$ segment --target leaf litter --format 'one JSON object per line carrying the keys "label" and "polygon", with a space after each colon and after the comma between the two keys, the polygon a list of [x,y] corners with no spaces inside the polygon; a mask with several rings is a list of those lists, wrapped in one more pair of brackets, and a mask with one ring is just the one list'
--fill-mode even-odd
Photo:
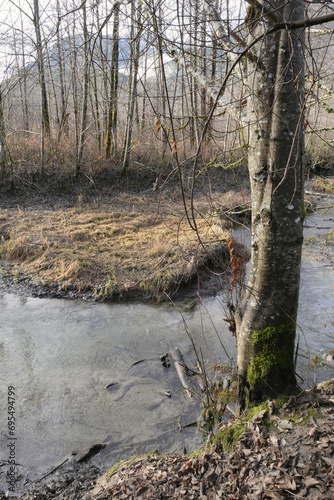
{"label": "leaf litter", "polygon": [[[123,463],[110,474],[107,473],[99,479],[95,488],[86,498],[99,500],[108,499],[202,499],[214,500],[259,499],[310,499],[317,500],[334,498],[334,406],[333,402],[334,380],[318,387],[310,401],[300,402],[300,398],[292,398],[280,408],[274,400],[274,412],[271,416],[264,409],[257,413],[245,424],[245,429],[233,451],[224,451],[221,442],[209,438],[204,450],[196,456],[176,456],[155,454],[136,458]],[[221,426],[233,426],[233,420]]]}

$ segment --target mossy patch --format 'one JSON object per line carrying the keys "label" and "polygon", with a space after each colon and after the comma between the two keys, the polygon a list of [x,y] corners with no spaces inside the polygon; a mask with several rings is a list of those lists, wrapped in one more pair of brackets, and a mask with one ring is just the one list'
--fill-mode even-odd
{"label": "mossy patch", "polygon": [[236,423],[228,427],[225,427],[218,431],[216,435],[215,435],[212,440],[213,446],[219,442],[221,444],[224,451],[232,451],[238,443],[241,436],[247,427],[247,423],[240,421],[236,421]]}
{"label": "mossy patch", "polygon": [[293,372],[293,361],[295,334],[295,328],[292,322],[288,322],[275,327],[271,326],[259,331],[254,331],[253,336],[253,344],[255,347],[256,353],[249,366],[246,379],[249,386],[252,391],[258,390],[266,385],[274,390],[283,393],[285,386],[288,390],[294,383],[294,379],[291,375]]}
{"label": "mossy patch", "polygon": [[294,423],[302,425],[309,422],[312,417],[314,419],[319,417],[319,414],[316,409],[312,408],[308,408],[305,410],[306,414],[297,412],[295,415],[290,418]]}
{"label": "mossy patch", "polygon": [[249,407],[247,411],[244,415],[242,419],[243,420],[247,421],[251,421],[257,413],[258,413],[264,410],[268,411],[268,402],[264,402],[260,404],[255,406]]}
{"label": "mossy patch", "polygon": [[[249,422],[260,412],[264,410],[268,413],[268,401],[256,406],[253,406],[246,411],[240,418],[236,419],[232,425],[225,425],[213,436],[212,441],[213,445],[216,445],[219,441],[224,451],[233,451],[243,433],[247,428]],[[264,414],[261,419],[263,425],[267,427],[271,425],[270,419]]]}
{"label": "mossy patch", "polygon": [[109,478],[116,473],[120,466],[126,462],[126,460],[121,460],[109,469],[106,473],[106,477]]}

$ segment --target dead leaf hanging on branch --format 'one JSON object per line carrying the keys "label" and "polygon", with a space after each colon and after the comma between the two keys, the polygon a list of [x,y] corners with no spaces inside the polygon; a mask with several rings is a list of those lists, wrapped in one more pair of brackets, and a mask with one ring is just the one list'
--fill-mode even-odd
{"label": "dead leaf hanging on branch", "polygon": [[157,134],[161,128],[162,126],[161,121],[161,117],[159,116],[157,116],[155,126],[155,133]]}

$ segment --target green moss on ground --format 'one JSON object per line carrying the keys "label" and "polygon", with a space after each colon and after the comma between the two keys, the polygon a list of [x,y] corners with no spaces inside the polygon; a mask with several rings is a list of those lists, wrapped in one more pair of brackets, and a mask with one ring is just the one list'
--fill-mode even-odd
{"label": "green moss on ground", "polygon": [[247,424],[241,421],[236,421],[236,423],[228,427],[223,428],[216,433],[212,439],[213,446],[219,442],[221,444],[224,451],[232,451],[238,443],[241,436],[246,429],[247,428]]}
{"label": "green moss on ground", "polygon": [[268,427],[271,425],[271,421],[266,414],[269,408],[268,405],[268,400],[256,406],[249,408],[240,418],[236,419],[232,425],[224,426],[213,436],[212,441],[213,447],[218,443],[220,443],[224,451],[233,451],[240,439],[243,433],[247,428],[249,422],[251,422],[256,415],[264,410],[266,413],[262,416],[261,420],[263,426]]}

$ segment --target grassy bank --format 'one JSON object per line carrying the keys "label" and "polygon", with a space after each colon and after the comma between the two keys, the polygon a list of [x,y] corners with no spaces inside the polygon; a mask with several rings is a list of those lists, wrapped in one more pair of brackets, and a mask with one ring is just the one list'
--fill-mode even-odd
{"label": "grassy bank", "polygon": [[[180,202],[167,193],[162,197],[150,192],[139,194],[123,192],[106,197],[102,200],[92,199],[84,201],[79,195],[74,204],[51,209],[33,206],[2,208],[0,214],[1,256],[12,264],[11,273],[16,277],[30,277],[34,283],[48,288],[57,287],[63,291],[74,290],[80,293],[90,291],[96,299],[141,298],[160,300],[172,295],[182,286],[197,278],[197,270],[214,270],[223,275],[228,267],[229,256],[226,240],[229,236],[230,223],[224,212],[232,206],[240,205],[244,200],[242,194],[230,193],[216,195],[216,204],[212,198],[209,203],[203,195],[196,200],[195,219],[201,244],[195,231],[190,227]],[[197,266],[187,266],[194,256]]]}

